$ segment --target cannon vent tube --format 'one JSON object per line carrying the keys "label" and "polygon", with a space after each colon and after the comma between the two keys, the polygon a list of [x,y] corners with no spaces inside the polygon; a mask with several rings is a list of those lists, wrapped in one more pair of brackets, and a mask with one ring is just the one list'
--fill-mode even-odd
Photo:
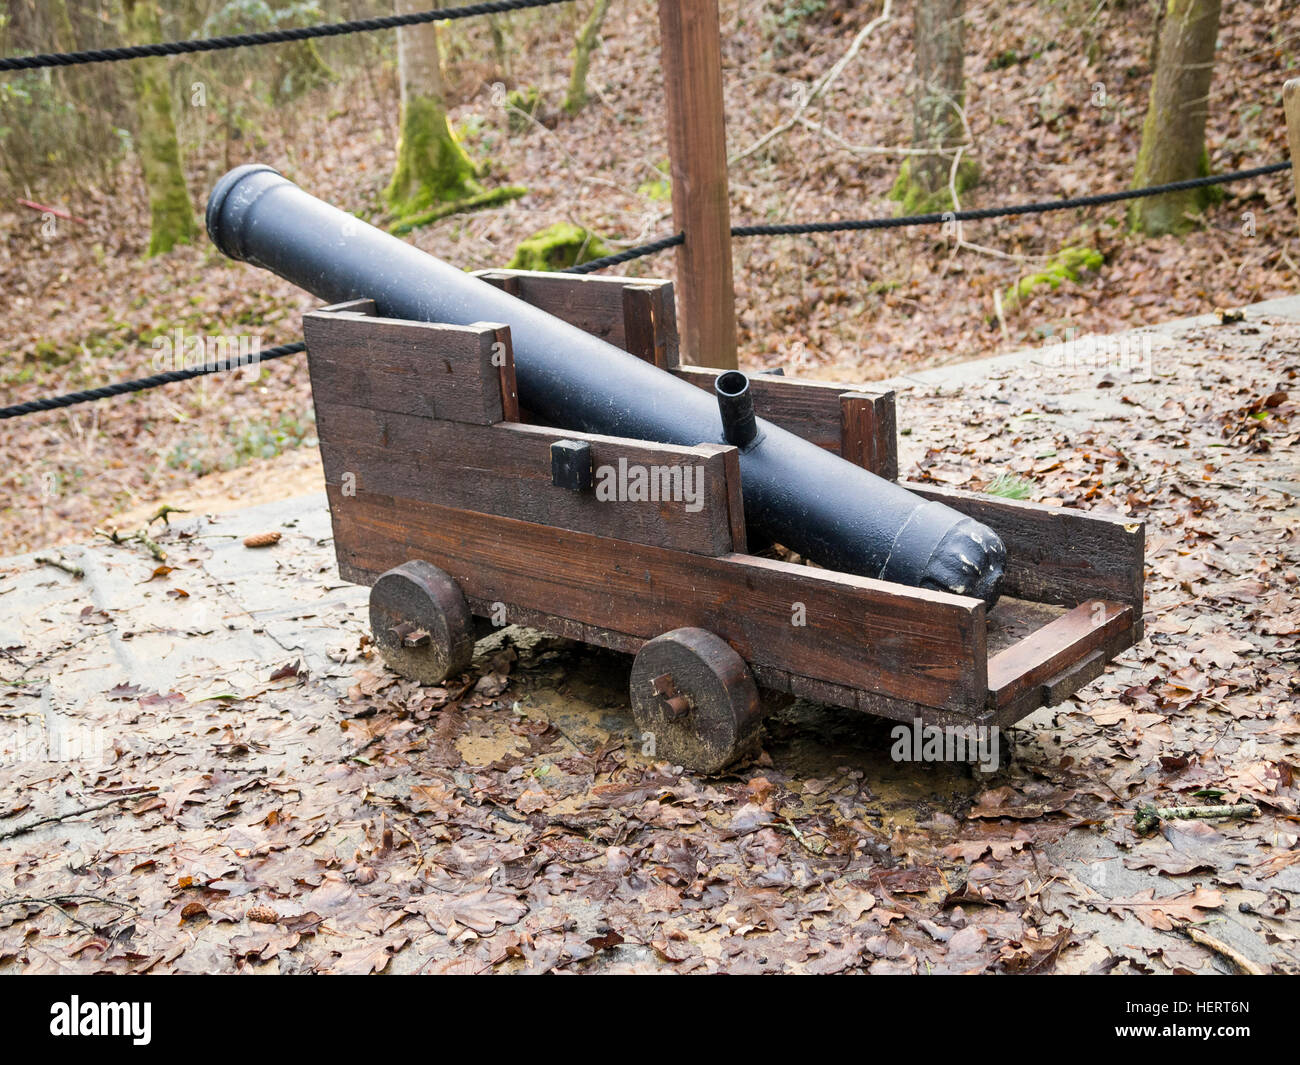
{"label": "cannon vent tube", "polygon": [[725,442],[742,449],[750,447],[758,433],[749,379],[742,371],[727,371],[715,378],[715,391],[718,401]]}

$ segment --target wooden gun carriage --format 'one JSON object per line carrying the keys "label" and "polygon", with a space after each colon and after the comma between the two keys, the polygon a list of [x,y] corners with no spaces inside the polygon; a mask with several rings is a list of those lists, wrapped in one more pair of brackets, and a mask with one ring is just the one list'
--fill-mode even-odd
{"label": "wooden gun carriage", "polygon": [[[369,586],[372,636],[387,664],[405,676],[430,684],[467,667],[483,623],[520,624],[634,655],[629,692],[637,727],[654,735],[657,757],[701,772],[717,772],[756,747],[767,690],[912,723],[1005,727],[1072,694],[1142,636],[1143,523],[920,484],[904,486],[983,522],[1003,538],[1008,558],[1003,597],[992,611],[978,598],[912,588],[749,552],[736,448],[719,443],[685,447],[532,425],[517,401],[509,327],[492,323],[458,326],[380,319],[367,299],[307,313],[304,330],[340,574]],[[711,391],[717,370],[678,365],[673,290],[670,282],[497,270],[480,278],[689,382]],[[751,380],[757,414],[886,478],[897,479],[894,394],[761,374]]]}

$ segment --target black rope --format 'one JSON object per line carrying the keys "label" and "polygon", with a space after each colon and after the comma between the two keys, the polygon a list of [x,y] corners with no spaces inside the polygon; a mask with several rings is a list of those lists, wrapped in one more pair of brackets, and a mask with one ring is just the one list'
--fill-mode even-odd
{"label": "black rope", "polygon": [[65,53],[55,53],[0,58],[0,71],[34,69],[213,51],[296,41],[397,28],[403,26],[549,6],[570,0],[489,0],[465,6],[398,15],[384,16],[306,27],[222,36],[211,38],[168,42]]}
{"label": "black rope", "polygon": [[801,223],[740,226],[731,228],[731,237],[738,238],[885,229],[959,221],[975,220],[1040,213],[1058,210],[1094,206],[1252,178],[1282,171],[1292,167],[1290,160],[1245,170],[1206,176],[1141,188],[1088,196],[1007,206],[837,222]]}
{"label": "black rope", "polygon": [[[952,220],[975,220],[1092,206],[1246,179],[1284,171],[1293,165],[1289,161],[1244,170],[1117,192],[1052,201],[941,213],[837,222],[760,225],[731,227],[731,235],[736,238],[882,229],[940,223]],[[0,408],[0,420],[61,408],[123,394],[141,391],[178,381],[239,368],[249,363],[228,362],[209,367],[167,372],[136,380]],[[563,269],[559,273],[583,274],[643,257],[685,243],[684,234],[679,232],[617,253]],[[259,354],[258,362],[281,358],[305,350],[304,343],[296,342],[269,349]]]}
{"label": "black rope", "polygon": [[556,271],[560,273],[586,274],[600,269],[634,260],[685,243],[684,233],[680,232],[673,235],[664,237],[648,243],[630,248],[618,253],[602,257]]}
{"label": "black rope", "polygon": [[294,342],[259,352],[255,360],[228,360],[208,366],[176,371],[169,371],[147,377],[0,408],[0,420],[71,406],[124,394],[142,391],[167,384],[210,374],[229,371],[285,357],[305,350],[304,342]]}

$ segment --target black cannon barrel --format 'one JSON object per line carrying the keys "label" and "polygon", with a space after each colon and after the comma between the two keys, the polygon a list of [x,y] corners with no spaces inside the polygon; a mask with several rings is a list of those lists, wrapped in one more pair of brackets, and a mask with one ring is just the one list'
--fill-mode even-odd
{"label": "black cannon barrel", "polygon": [[[746,523],[759,537],[780,543],[825,567],[909,585],[996,600],[1005,558],[1004,546],[992,530],[940,503],[925,500],[753,415],[744,374],[726,375],[717,401],[704,391],[558,319],[306,193],[270,167],[253,164],[232,169],[213,187],[205,219],[210,238],[225,255],[264,267],[329,303],[369,297],[383,317],[463,325],[487,320],[510,325],[520,402],[549,424],[560,428],[689,445],[734,438],[739,448]],[[725,434],[719,401],[729,416]]]}

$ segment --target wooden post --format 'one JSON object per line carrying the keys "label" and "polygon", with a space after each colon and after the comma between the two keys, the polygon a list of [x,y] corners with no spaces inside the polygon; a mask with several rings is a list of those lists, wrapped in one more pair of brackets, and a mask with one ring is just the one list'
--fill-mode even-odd
{"label": "wooden post", "polygon": [[677,249],[677,294],[683,359],[688,363],[733,370],[737,365],[737,349],[719,21],[717,0],[660,0],[661,60],[665,82],[667,129],[671,167],[673,212],[676,228],[685,234],[685,244]]}
{"label": "wooden post", "polygon": [[1283,97],[1287,126],[1290,156],[1293,164],[1292,174],[1296,198],[1296,207],[1300,212],[1300,78],[1288,80],[1284,85]]}

